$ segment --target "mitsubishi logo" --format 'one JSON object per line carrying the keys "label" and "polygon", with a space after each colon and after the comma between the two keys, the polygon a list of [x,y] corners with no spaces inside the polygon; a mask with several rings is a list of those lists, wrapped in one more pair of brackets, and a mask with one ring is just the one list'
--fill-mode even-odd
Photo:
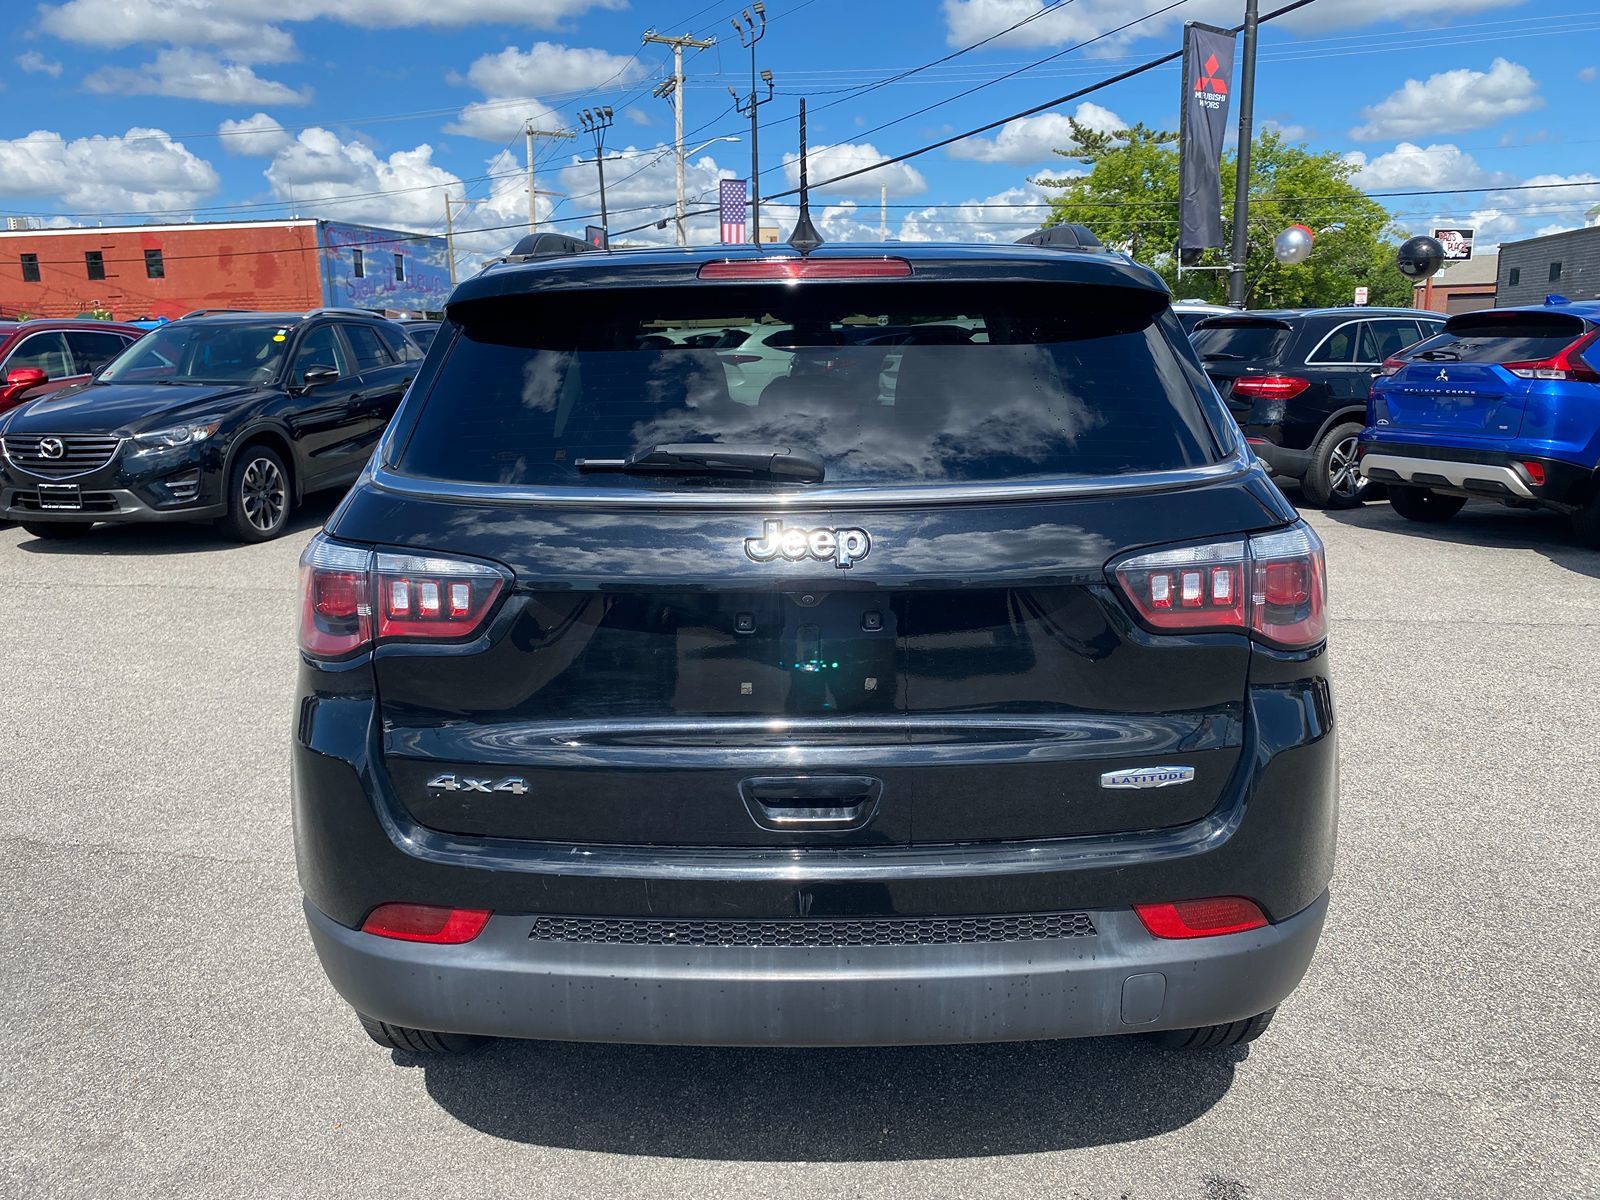
{"label": "mitsubishi logo", "polygon": [[1436,377],[1436,382],[1449,382],[1449,377],[1447,372],[1445,369],[1441,369]]}
{"label": "mitsubishi logo", "polygon": [[1203,64],[1202,73],[1197,82],[1194,89],[1196,93],[1209,93],[1225,97],[1228,93],[1227,81],[1218,74],[1221,64],[1216,54],[1211,54]]}
{"label": "mitsubishi logo", "polygon": [[65,453],[65,446],[63,440],[57,437],[45,437],[40,440],[37,446],[37,451],[41,458],[56,460],[63,457]]}

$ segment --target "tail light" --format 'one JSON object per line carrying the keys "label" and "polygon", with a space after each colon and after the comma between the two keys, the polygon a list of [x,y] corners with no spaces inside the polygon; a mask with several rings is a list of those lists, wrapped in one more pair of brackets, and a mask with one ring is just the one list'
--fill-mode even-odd
{"label": "tail light", "polygon": [[698,278],[703,280],[740,281],[857,280],[862,279],[905,278],[912,276],[911,264],[903,258],[818,258],[785,256],[754,259],[740,259],[708,262],[699,267]]}
{"label": "tail light", "polygon": [[1134,910],[1148,931],[1156,937],[1167,939],[1186,939],[1215,936],[1246,931],[1266,926],[1269,922],[1257,904],[1243,897],[1219,897],[1166,903],[1135,905]]}
{"label": "tail light", "polygon": [[302,554],[300,644],[306,654],[321,658],[338,658],[369,647],[376,640],[460,640],[476,633],[510,580],[509,572],[487,563],[452,557],[395,554],[340,544],[319,534]]}
{"label": "tail light", "polygon": [[761,361],[761,355],[737,353],[722,353],[717,355],[718,359],[724,363],[736,365],[745,365]]}
{"label": "tail light", "polygon": [[1247,375],[1236,379],[1233,384],[1231,396],[1245,398],[1284,401],[1294,398],[1310,387],[1311,381],[1301,377],[1274,375],[1251,376]]}
{"label": "tail light", "polygon": [[481,933],[492,913],[488,910],[465,909],[406,903],[385,903],[372,910],[362,924],[362,932],[399,940],[437,944],[461,944],[471,941]]}
{"label": "tail light", "polygon": [[1382,377],[1391,377],[1397,374],[1408,365],[1406,361],[1396,355],[1385,360],[1382,364],[1379,372]]}
{"label": "tail light", "polygon": [[1240,631],[1277,648],[1302,649],[1318,644],[1326,638],[1326,571],[1322,542],[1307,525],[1298,524],[1282,531],[1222,542],[1171,548],[1123,559],[1113,566],[1114,577],[1142,620],[1157,631],[1214,632]]}
{"label": "tail light", "polygon": [[1503,364],[1504,368],[1520,378],[1534,380],[1574,381],[1600,383],[1600,371],[1586,359],[1584,352],[1600,344],[1600,330],[1583,335],[1554,356],[1543,360],[1509,363]]}
{"label": "tail light", "polygon": [[1544,464],[1538,461],[1528,460],[1519,464],[1527,475],[1532,485],[1541,487],[1547,482],[1547,472]]}

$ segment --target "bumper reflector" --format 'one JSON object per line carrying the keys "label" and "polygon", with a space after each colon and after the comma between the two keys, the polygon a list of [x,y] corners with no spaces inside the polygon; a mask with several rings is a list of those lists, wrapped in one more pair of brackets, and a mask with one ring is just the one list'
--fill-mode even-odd
{"label": "bumper reflector", "polygon": [[1221,897],[1134,906],[1135,912],[1150,933],[1158,938],[1171,939],[1199,938],[1241,932],[1266,926],[1268,922],[1259,907],[1253,901],[1240,897]]}
{"label": "bumper reflector", "polygon": [[462,944],[472,940],[481,933],[491,915],[489,910],[459,909],[428,905],[401,903],[386,903],[372,910],[362,924],[362,932],[400,940],[441,944]]}

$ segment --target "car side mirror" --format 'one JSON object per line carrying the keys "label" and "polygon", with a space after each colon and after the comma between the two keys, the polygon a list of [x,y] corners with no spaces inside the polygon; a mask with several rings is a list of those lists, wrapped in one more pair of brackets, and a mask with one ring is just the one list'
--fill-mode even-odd
{"label": "car side mirror", "polygon": [[19,391],[48,382],[49,378],[48,373],[42,368],[22,367],[14,369],[8,372],[4,381],[5,386],[15,391]]}
{"label": "car side mirror", "polygon": [[336,369],[325,366],[310,367],[303,373],[301,385],[303,389],[308,391],[317,386],[337,381],[339,377],[339,373]]}

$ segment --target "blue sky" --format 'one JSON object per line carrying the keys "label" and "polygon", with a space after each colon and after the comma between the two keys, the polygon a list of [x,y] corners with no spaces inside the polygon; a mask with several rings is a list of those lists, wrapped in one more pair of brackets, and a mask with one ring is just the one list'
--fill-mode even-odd
{"label": "blue sky", "polygon": [[[718,38],[716,47],[687,57],[686,121],[691,147],[722,136],[690,157],[689,196],[713,196],[718,176],[749,175],[749,124],[732,110],[728,87],[748,89],[749,58],[728,22],[744,5],[687,0],[277,0],[61,0],[12,19],[0,134],[0,209],[56,224],[316,215],[423,230],[443,228],[443,195],[473,200],[460,216],[467,249],[490,253],[507,245],[527,211],[520,130],[529,116],[547,128],[575,128],[578,108],[608,103],[617,110],[608,138],[608,189],[613,230],[669,216],[673,192],[670,105],[650,93],[670,68],[666,48],[640,45],[646,28]],[[1323,0],[1263,30],[1256,116],[1314,147],[1358,156],[1368,191],[1479,189],[1389,202],[1404,226],[1475,223],[1485,244],[1581,224],[1600,187],[1514,189],[1600,176],[1593,113],[1600,104],[1600,8],[1574,0]],[[1244,0],[1186,0],[1153,17],[1173,0],[770,0],[758,65],[775,73],[776,99],[762,109],[763,191],[791,185],[798,97],[808,96],[814,173],[836,174],[1051,99],[1176,46],[1184,19],[1236,23]],[[1041,190],[1028,180],[1072,166],[1049,151],[1066,143],[1065,112],[1102,127],[1137,121],[1172,127],[1180,88],[1174,65],[981,137],[872,173],[822,195],[825,231],[834,239],[877,236],[881,187],[888,188],[890,236],[1009,240],[1037,221]],[[581,140],[539,145],[540,214],[579,227],[597,210],[593,167],[571,162],[593,147]],[[1032,16],[1017,29],[943,64],[876,87],[867,86],[995,35]],[[715,216],[693,223],[694,240],[714,239]],[[653,227],[634,239],[665,240]]]}

